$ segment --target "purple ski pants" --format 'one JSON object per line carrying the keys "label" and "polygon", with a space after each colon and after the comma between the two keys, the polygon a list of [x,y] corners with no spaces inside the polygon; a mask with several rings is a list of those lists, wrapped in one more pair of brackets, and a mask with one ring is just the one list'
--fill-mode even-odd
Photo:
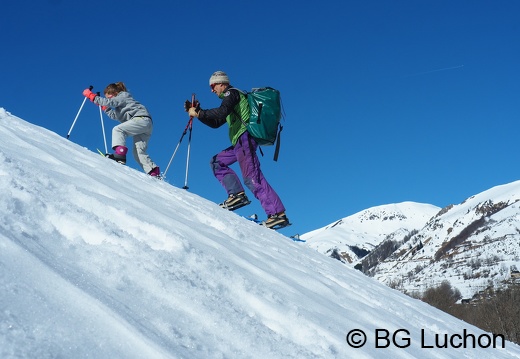
{"label": "purple ski pants", "polygon": [[244,183],[253,194],[260,202],[267,215],[271,215],[284,212],[285,208],[277,194],[267,181],[264,176],[260,168],[260,163],[256,151],[258,146],[254,139],[250,138],[248,132],[240,136],[235,146],[230,146],[213,157],[210,163],[215,176],[226,190],[228,194],[234,194],[245,191],[236,173],[229,166],[238,161],[241,170]]}

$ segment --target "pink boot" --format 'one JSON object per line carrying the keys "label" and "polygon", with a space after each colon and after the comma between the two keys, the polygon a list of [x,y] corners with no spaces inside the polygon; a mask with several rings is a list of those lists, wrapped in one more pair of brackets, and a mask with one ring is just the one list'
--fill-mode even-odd
{"label": "pink boot", "polygon": [[160,175],[160,169],[157,165],[157,167],[153,168],[148,174],[153,177],[158,177],[159,179]]}
{"label": "pink boot", "polygon": [[124,146],[116,146],[114,147],[115,153],[113,154],[107,154],[106,157],[107,157],[118,162],[122,164],[126,164],[126,155],[128,151],[128,148]]}

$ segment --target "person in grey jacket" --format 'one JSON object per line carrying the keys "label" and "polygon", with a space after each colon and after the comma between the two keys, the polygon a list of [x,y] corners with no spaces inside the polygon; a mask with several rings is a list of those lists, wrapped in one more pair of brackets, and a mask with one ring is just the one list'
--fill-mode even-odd
{"label": "person in grey jacket", "polygon": [[152,176],[160,176],[160,168],[154,163],[146,152],[153,128],[153,124],[151,116],[145,106],[135,100],[127,90],[124,82],[110,83],[104,90],[105,98],[100,97],[89,89],[85,89],[82,94],[101,107],[109,117],[122,123],[113,128],[112,135],[112,148],[116,152],[112,154],[106,154],[107,157],[116,161],[122,164],[126,164],[126,156],[128,149],[126,146],[126,138],[132,135],[134,144],[133,149],[133,154],[136,161],[143,169],[147,173]]}

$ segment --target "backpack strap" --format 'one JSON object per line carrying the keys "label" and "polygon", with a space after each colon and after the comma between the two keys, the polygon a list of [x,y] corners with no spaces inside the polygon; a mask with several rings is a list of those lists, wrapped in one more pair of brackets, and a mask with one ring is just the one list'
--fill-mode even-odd
{"label": "backpack strap", "polygon": [[280,122],[279,125],[279,130],[277,135],[276,144],[273,160],[276,161],[278,160],[279,152],[280,149],[281,133],[283,129],[283,127]]}
{"label": "backpack strap", "polygon": [[235,87],[231,87],[230,89],[229,87],[229,90],[233,90],[233,89],[238,91],[247,97],[247,92],[244,91]]}
{"label": "backpack strap", "polygon": [[[277,162],[280,148],[281,133],[283,129],[283,127],[280,120],[279,124],[279,130],[277,134],[276,144],[275,151],[274,155],[273,160]],[[281,107],[282,119],[285,118],[285,113],[282,101],[280,96],[280,105]]]}

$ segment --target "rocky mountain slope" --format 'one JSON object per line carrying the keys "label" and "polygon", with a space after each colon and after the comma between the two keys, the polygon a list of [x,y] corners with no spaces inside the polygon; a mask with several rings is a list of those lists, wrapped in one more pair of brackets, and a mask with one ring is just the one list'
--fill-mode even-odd
{"label": "rocky mountain slope", "polygon": [[[509,184],[497,186],[469,198],[457,205],[451,205],[441,210],[433,206],[406,203],[413,208],[404,219],[396,221],[397,215],[390,220],[382,220],[371,213],[403,206],[403,204],[381,206],[372,208],[337,222],[345,224],[341,231],[333,231],[334,225],[303,235],[312,247],[321,252],[330,255],[336,252],[343,253],[340,259],[384,283],[408,293],[420,293],[429,287],[437,286],[444,280],[448,280],[452,286],[460,290],[464,298],[479,297],[487,288],[499,288],[507,285],[518,275],[517,270],[520,266],[520,213],[518,200],[520,199],[520,180]],[[370,252],[361,258],[353,257],[352,246],[365,249]],[[367,216],[378,220],[370,222],[366,220]],[[361,226],[366,232],[360,231]]]}

